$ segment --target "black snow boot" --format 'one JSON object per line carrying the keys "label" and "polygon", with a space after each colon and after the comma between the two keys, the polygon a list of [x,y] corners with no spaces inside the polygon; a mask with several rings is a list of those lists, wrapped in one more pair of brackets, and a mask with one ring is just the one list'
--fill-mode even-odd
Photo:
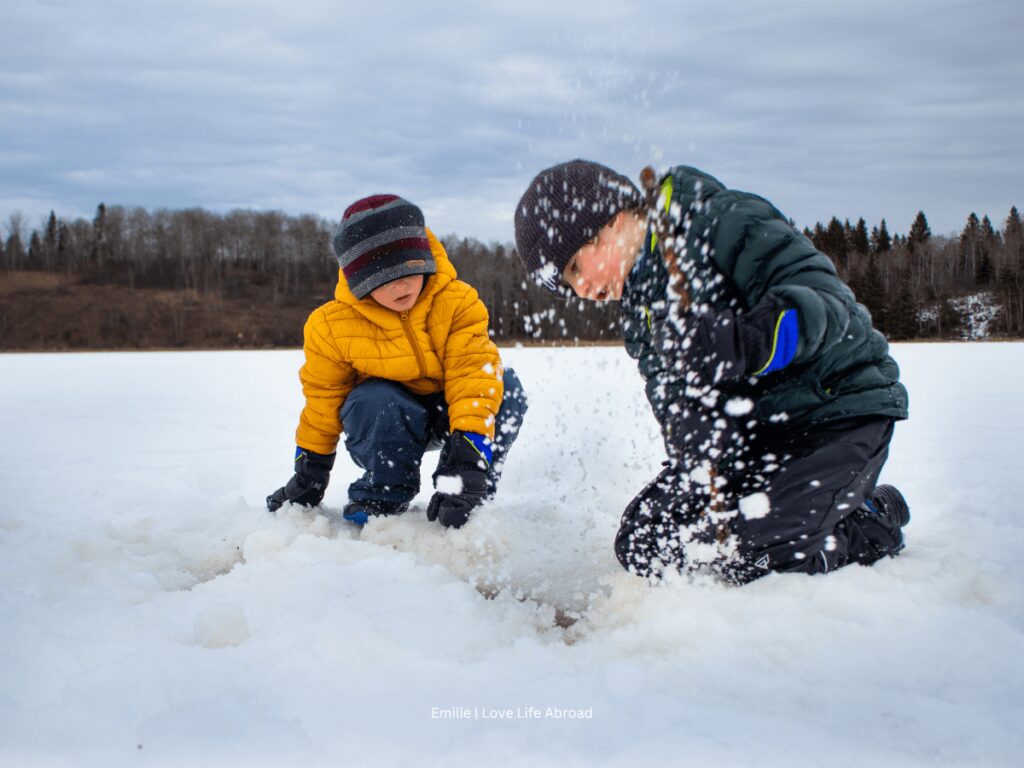
{"label": "black snow boot", "polygon": [[910,512],[908,504],[900,491],[891,485],[879,485],[873,490],[865,504],[874,507],[874,511],[879,514],[894,528],[902,528],[910,522]]}
{"label": "black snow boot", "polygon": [[866,565],[874,562],[883,557],[897,555],[905,546],[902,529],[910,520],[910,513],[908,504],[900,491],[891,485],[878,485],[869,496],[846,520],[851,541],[851,559]]}

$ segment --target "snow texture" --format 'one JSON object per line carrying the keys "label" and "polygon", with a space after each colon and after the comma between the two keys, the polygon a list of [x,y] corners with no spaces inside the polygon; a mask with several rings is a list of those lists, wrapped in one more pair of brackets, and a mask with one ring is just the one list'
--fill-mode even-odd
{"label": "snow texture", "polygon": [[981,292],[953,299],[952,303],[963,319],[962,337],[966,339],[986,339],[992,335],[992,325],[1002,309],[991,292]]}
{"label": "snow texture", "polygon": [[905,554],[870,568],[850,567],[823,577],[774,574],[741,589],[676,576],[655,589],[620,570],[611,546],[621,510],[660,467],[664,452],[633,364],[618,348],[503,350],[529,392],[531,407],[497,498],[458,531],[427,522],[424,513],[437,454],[427,454],[422,491],[410,513],[357,528],[338,519],[347,486],[359,472],[342,452],[322,510],[265,511],[264,498],[290,475],[294,424],[300,409],[299,352],[6,355],[0,357],[0,489],[0,766],[153,766],[526,765],[550,766],[689,765],[1020,765],[1024,759],[1024,557],[1019,436],[1024,430],[1024,344],[914,345],[894,347],[911,395],[911,420],[899,425],[883,480],[900,486],[914,510]]}

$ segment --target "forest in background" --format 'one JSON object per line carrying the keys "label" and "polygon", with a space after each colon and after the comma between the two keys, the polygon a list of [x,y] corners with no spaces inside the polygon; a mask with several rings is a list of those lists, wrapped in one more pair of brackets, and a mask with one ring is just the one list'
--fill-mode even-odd
{"label": "forest in background", "polygon": [[[0,250],[0,350],[294,347],[302,344],[302,328],[309,311],[332,298],[338,267],[329,244],[336,224],[315,216],[238,210],[223,214],[199,209],[153,211],[100,204],[93,218],[62,219],[52,212],[37,228],[29,227],[19,213],[9,217]],[[891,234],[884,219],[869,230],[865,221],[832,220],[801,230],[830,258],[884,333],[893,340],[976,338],[975,320],[980,306],[985,316],[984,337],[1024,338],[1024,228],[1015,206],[998,226],[972,212],[959,235],[932,235],[924,212],[919,212],[906,234]],[[490,311],[492,335],[497,342],[571,343],[612,341],[619,338],[617,305],[557,299],[529,282],[513,246],[451,235],[441,238],[461,278],[476,288]]]}

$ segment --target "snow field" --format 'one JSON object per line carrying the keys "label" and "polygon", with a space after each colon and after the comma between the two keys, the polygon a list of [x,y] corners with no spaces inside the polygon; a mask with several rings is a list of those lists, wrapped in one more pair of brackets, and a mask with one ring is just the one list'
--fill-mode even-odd
{"label": "snow field", "polygon": [[774,575],[741,589],[679,578],[654,589],[620,570],[610,547],[621,510],[659,467],[663,451],[632,362],[617,348],[502,350],[526,386],[531,406],[496,500],[459,531],[446,531],[423,516],[437,453],[425,457],[423,488],[411,513],[356,529],[336,518],[357,468],[340,453],[322,514],[290,508],[269,516],[262,499],[289,477],[294,425],[301,405],[298,352],[0,355],[0,490],[0,765],[6,766],[403,765],[864,764],[1020,764],[1024,671],[1020,434],[1024,428],[1022,344],[895,346],[911,396],[911,420],[899,425],[883,480],[900,486],[913,507],[907,550],[898,558],[817,578]]}

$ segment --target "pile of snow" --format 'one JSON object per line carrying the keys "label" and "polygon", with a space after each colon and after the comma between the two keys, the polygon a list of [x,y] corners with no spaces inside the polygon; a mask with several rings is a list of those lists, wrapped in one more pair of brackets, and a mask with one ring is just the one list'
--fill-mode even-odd
{"label": "pile of snow", "polygon": [[423,516],[436,454],[428,454],[414,512],[356,529],[337,518],[356,468],[340,454],[323,511],[265,512],[263,498],[289,477],[294,425],[301,403],[298,352],[15,355],[0,356],[0,490],[0,766],[45,766],[624,765],[984,764],[1017,766],[1023,759],[1024,609],[1019,435],[1024,428],[1020,391],[1024,345],[920,345],[895,348],[911,394],[912,419],[899,426],[883,480],[900,485],[914,508],[905,554],[871,568],[851,567],[823,577],[773,575],[741,589],[677,578],[655,589],[621,571],[610,548],[621,510],[658,468],[664,454],[633,364],[619,348],[504,350],[528,390],[531,406],[497,500],[459,531],[446,531]]}

